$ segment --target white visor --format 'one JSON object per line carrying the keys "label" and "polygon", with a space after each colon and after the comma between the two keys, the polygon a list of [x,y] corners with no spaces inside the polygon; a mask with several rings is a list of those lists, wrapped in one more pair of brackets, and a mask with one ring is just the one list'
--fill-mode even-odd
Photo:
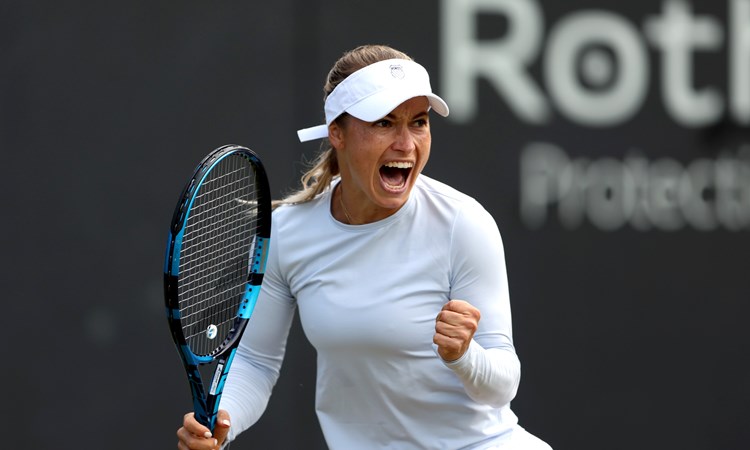
{"label": "white visor", "polygon": [[326,99],[325,104],[326,124],[299,130],[298,135],[301,142],[328,137],[328,126],[344,112],[366,122],[373,122],[384,117],[405,101],[415,97],[424,96],[429,100],[431,108],[444,117],[448,115],[449,109],[446,103],[438,96],[432,93],[429,76],[425,68],[413,61],[401,59],[390,59],[371,64],[353,73],[339,83]]}

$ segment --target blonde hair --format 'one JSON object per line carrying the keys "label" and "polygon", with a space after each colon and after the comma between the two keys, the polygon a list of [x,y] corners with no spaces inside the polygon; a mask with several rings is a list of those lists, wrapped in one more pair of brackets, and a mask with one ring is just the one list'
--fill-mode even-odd
{"label": "blonde hair", "polygon": [[[295,204],[309,202],[327,189],[335,177],[339,175],[339,168],[336,153],[326,138],[321,145],[321,150],[308,169],[301,178],[301,188],[282,199],[274,202],[274,207],[284,204]],[[402,52],[385,45],[364,45],[344,53],[336,62],[329,72],[323,88],[324,93],[323,102],[340,82],[357,70],[379,61],[395,58],[413,60],[409,56]],[[342,120],[347,113],[343,113],[336,121]]]}

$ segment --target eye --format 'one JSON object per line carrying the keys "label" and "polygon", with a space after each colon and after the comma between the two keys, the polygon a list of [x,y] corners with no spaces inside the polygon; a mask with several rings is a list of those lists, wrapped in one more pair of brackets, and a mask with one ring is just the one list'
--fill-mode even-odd
{"label": "eye", "polygon": [[387,127],[391,125],[391,121],[389,119],[385,118],[384,118],[374,122],[373,121],[373,125],[377,127],[381,127],[383,128]]}

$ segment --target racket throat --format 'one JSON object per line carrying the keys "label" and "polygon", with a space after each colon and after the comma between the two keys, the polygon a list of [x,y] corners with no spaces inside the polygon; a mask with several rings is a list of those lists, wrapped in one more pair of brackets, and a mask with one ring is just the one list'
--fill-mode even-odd
{"label": "racket throat", "polygon": [[209,396],[216,396],[220,386],[224,382],[224,378],[223,374],[225,366],[225,363],[219,362],[216,367],[213,377],[211,378],[212,382],[209,391]]}

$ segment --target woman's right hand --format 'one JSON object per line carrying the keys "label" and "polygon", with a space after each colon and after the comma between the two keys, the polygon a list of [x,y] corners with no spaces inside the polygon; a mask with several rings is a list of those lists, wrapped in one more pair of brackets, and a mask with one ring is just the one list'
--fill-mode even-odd
{"label": "woman's right hand", "polygon": [[226,439],[230,426],[229,414],[223,409],[218,411],[214,433],[196,420],[192,412],[185,415],[183,419],[183,426],[177,431],[178,443],[177,448],[180,450],[219,450]]}

